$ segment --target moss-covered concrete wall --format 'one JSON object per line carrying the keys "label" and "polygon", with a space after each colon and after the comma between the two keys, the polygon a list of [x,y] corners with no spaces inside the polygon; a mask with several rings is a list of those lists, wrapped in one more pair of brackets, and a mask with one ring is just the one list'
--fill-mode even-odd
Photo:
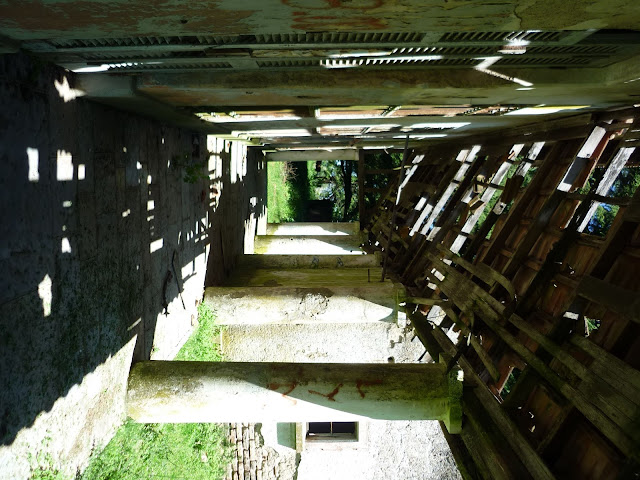
{"label": "moss-covered concrete wall", "polygon": [[[38,462],[71,475],[84,466],[91,451],[108,441],[124,414],[124,390],[132,358],[172,358],[193,329],[196,301],[202,298],[209,244],[219,256],[225,243],[230,268],[234,254],[242,252],[243,222],[251,208],[260,209],[262,198],[254,193],[255,203],[250,206],[246,149],[221,141],[212,143],[215,150],[210,163],[206,137],[111,109],[83,100],[74,88],[75,79],[69,72],[17,55],[0,56],[0,211],[0,260],[3,274],[0,280],[0,466],[2,479],[26,478]],[[206,174],[209,164],[218,195],[211,195]],[[224,276],[224,268],[212,268],[213,276]],[[220,228],[231,217],[238,223]],[[187,178],[190,172],[203,173],[194,179]]]}

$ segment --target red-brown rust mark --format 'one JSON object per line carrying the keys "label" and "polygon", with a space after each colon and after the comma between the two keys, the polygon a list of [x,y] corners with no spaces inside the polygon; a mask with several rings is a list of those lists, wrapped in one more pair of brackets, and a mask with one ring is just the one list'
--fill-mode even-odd
{"label": "red-brown rust mark", "polygon": [[316,6],[309,5],[307,0],[303,5],[299,5],[297,0],[281,0],[282,4],[292,8],[299,9],[292,12],[293,21],[292,28],[307,31],[338,31],[346,29],[360,30],[369,29],[376,29],[380,30],[386,28],[387,22],[383,17],[371,15],[371,11],[384,6],[384,0],[362,0],[355,2],[344,2],[344,0],[316,0]]}
{"label": "red-brown rust mark", "polygon": [[290,383],[283,384],[277,383],[268,383],[267,388],[274,391],[278,391],[280,388],[285,387],[290,388],[286,391],[281,394],[286,397],[288,395],[298,386],[298,382],[294,382]]}
{"label": "red-brown rust mark", "polygon": [[337,385],[335,389],[331,392],[327,394],[324,394],[320,392],[312,390],[308,390],[309,393],[318,395],[322,396],[326,398],[330,401],[334,401],[335,403],[335,398],[334,398],[338,393],[343,384],[342,383],[338,385]]}
{"label": "red-brown rust mark", "polygon": [[366,395],[364,391],[362,391],[362,387],[378,385],[380,385],[383,383],[382,380],[378,379],[377,380],[367,381],[358,380],[356,384],[356,387],[359,393],[362,398],[365,398],[365,394]]}

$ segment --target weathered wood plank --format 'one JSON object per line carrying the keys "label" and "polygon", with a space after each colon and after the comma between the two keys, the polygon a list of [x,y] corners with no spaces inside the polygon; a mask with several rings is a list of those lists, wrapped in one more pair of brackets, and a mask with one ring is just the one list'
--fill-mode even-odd
{"label": "weathered wood plank", "polygon": [[631,291],[614,285],[606,281],[595,278],[591,276],[584,276],[580,282],[576,293],[580,296],[594,302],[604,306],[608,309],[620,314],[636,323],[640,323],[640,292]]}

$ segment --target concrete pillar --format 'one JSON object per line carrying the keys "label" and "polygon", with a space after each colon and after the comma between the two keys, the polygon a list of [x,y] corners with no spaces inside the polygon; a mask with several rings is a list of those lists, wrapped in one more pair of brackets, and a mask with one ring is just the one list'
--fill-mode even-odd
{"label": "concrete pillar", "polygon": [[380,267],[381,263],[381,256],[379,251],[373,254],[361,255],[274,255],[246,254],[239,257],[238,262],[238,268],[255,269],[267,268],[278,269],[289,269],[293,268],[312,269],[330,269],[353,268],[373,268]]}
{"label": "concrete pillar", "polygon": [[317,236],[326,235],[360,235],[360,226],[359,222],[318,222],[312,223],[298,222],[292,223],[268,223],[266,233],[268,235],[288,236],[307,235]]}
{"label": "concrete pillar", "polygon": [[274,287],[216,287],[206,288],[204,302],[215,311],[222,324],[232,324],[305,323],[309,322],[342,323],[383,322],[396,323],[398,314],[398,304],[404,300],[405,292],[402,286],[388,282],[379,282],[358,286]]}
{"label": "concrete pillar", "polygon": [[361,241],[360,235],[329,235],[297,236],[259,235],[255,237],[254,253],[259,254],[302,254],[325,255],[363,255],[364,253],[360,247]]}
{"label": "concrete pillar", "polygon": [[303,422],[358,421],[369,419],[392,420],[443,420],[450,433],[459,433],[461,426],[461,406],[462,380],[460,371],[454,370],[447,375],[444,364],[310,364],[288,363],[229,363],[148,361],[135,364],[130,373],[127,394],[127,414],[136,421],[146,423],[247,422]]}

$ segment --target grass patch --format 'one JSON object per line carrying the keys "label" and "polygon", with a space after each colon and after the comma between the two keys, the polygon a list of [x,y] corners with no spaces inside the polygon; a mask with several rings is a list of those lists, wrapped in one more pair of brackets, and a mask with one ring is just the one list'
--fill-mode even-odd
{"label": "grass patch", "polygon": [[290,203],[290,190],[288,182],[291,179],[292,173],[290,166],[287,162],[267,162],[267,219],[269,223],[275,223],[290,222],[294,221],[294,213],[291,208]]}
{"label": "grass patch", "polygon": [[85,471],[82,478],[89,480],[137,480],[143,478],[160,478],[205,480],[223,478],[226,465],[231,459],[225,433],[221,427],[215,424],[139,424],[128,420],[119,430],[100,455],[96,456]]}
{"label": "grass patch", "polygon": [[310,189],[306,162],[267,162],[267,219],[269,223],[298,222],[303,221],[307,203],[310,198]]}
{"label": "grass patch", "polygon": [[221,327],[215,323],[215,317],[213,312],[206,304],[202,303],[198,306],[198,327],[176,355],[175,360],[188,361],[222,361],[222,357],[218,341],[221,329]]}
{"label": "grass patch", "polygon": [[[226,470],[226,466],[231,459],[231,449],[228,443],[226,427],[222,425],[205,423],[193,424],[141,424],[128,420],[119,430],[102,452],[93,456],[88,467],[80,478],[84,480],[137,480],[143,478],[164,478],[197,480],[222,479]],[[213,311],[206,304],[199,304],[198,309],[198,327],[177,354],[176,360],[191,361],[221,361],[222,357],[217,340],[221,327],[216,325]],[[48,477],[34,477],[39,479]]]}

